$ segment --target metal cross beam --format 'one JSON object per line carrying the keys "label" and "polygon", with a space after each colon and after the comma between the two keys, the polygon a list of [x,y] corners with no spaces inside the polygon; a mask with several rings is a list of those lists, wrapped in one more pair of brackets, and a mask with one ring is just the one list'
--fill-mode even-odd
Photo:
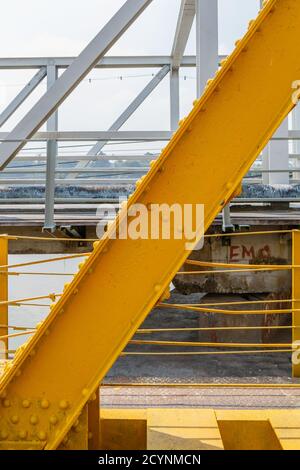
{"label": "metal cross beam", "polygon": [[8,142],[16,141],[23,146],[27,141],[50,141],[48,140],[69,141],[165,141],[170,140],[172,136],[172,132],[168,131],[60,131],[56,132],[54,131],[48,132],[38,132],[29,139],[11,139],[9,132],[0,132],[0,141],[2,140]]}
{"label": "metal cross beam", "polygon": [[173,59],[173,68],[179,68],[181,65],[183,57],[189,37],[194,20],[196,11],[195,8],[195,0],[182,0],[180,10],[174,41],[171,55]]}
{"label": "metal cross beam", "polygon": [[[95,68],[123,69],[124,68],[147,68],[162,67],[165,65],[172,65],[172,57],[168,55],[155,55],[153,56],[108,56],[104,57],[96,63]],[[74,57],[28,57],[26,58],[0,58],[0,70],[36,69],[42,67],[46,67],[49,65],[55,65],[59,68],[63,69],[69,67],[76,58]],[[182,64],[186,67],[196,67],[196,57],[191,55],[182,57]]]}
{"label": "metal cross beam", "polygon": [[59,78],[56,82],[40,99],[12,131],[7,142],[2,143],[0,147],[0,169],[3,169],[24,145],[24,139],[30,138],[49,118],[52,114],[59,106],[63,102],[100,60],[153,0],[127,0],[126,2],[107,24],[103,28]]}
{"label": "metal cross beam", "polygon": [[42,81],[45,77],[47,73],[46,67],[42,67],[17,95],[9,104],[4,111],[0,114],[0,126],[1,128],[27,98],[36,88]]}

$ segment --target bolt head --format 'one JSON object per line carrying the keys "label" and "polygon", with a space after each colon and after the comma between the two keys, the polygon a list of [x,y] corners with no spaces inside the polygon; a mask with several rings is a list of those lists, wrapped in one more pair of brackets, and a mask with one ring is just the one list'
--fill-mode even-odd
{"label": "bolt head", "polygon": [[60,409],[64,410],[68,408],[69,405],[67,400],[61,400],[59,404]]}
{"label": "bolt head", "polygon": [[36,425],[38,422],[39,421],[38,416],[34,415],[33,414],[30,418],[30,422],[32,425]]}
{"label": "bolt head", "polygon": [[41,408],[45,409],[49,408],[50,404],[48,400],[47,399],[43,399],[41,402]]}
{"label": "bolt head", "polygon": [[19,422],[19,418],[18,415],[12,415],[10,419],[13,424],[17,424]]}
{"label": "bolt head", "polygon": [[51,416],[49,420],[52,425],[56,425],[58,421],[58,418],[54,415],[52,416]]}

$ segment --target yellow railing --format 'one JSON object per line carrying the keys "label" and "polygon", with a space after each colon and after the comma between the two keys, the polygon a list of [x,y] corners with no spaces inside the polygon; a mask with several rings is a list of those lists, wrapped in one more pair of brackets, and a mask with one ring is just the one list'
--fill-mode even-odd
{"label": "yellow railing", "polygon": [[[292,354],[295,350],[295,341],[300,341],[300,231],[295,230],[277,231],[251,232],[226,234],[217,234],[205,235],[206,238],[268,235],[281,234],[291,234],[292,240],[292,263],[288,265],[263,265],[239,264],[189,260],[184,263],[188,266],[208,268],[211,270],[178,271],[179,276],[218,274],[265,271],[287,271],[292,272],[292,294],[290,299],[247,301],[192,304],[175,304],[164,302],[159,302],[156,308],[165,309],[183,310],[187,312],[211,313],[223,315],[284,315],[288,314],[292,316],[291,324],[287,326],[223,326],[207,328],[203,327],[195,328],[141,328],[137,331],[137,335],[149,335],[157,333],[166,333],[222,331],[290,330],[292,334],[292,341],[288,343],[237,343],[166,341],[158,341],[134,339],[130,341],[130,345],[143,346],[175,347],[180,349],[174,352],[158,351],[124,351],[120,356],[181,356],[230,355],[237,354],[241,355],[285,353]],[[5,343],[7,359],[16,352],[8,348],[8,339],[35,334],[36,328],[29,328],[25,326],[10,326],[8,320],[8,307],[12,306],[51,307],[50,303],[37,303],[37,301],[48,299],[53,302],[63,294],[54,293],[17,299],[8,299],[7,276],[33,275],[66,276],[72,276],[76,273],[52,272],[19,271],[20,268],[77,258],[86,258],[90,253],[76,254],[29,262],[13,264],[8,264],[8,246],[9,240],[37,240],[47,242],[57,241],[94,242],[94,239],[79,239],[32,237],[8,235],[0,235],[0,341]],[[196,348],[226,349],[221,351],[179,351],[186,347]],[[254,310],[244,309],[234,310],[229,307],[246,306],[260,306],[263,308]],[[300,366],[293,363],[293,377],[300,377]],[[275,304],[286,304],[287,308],[268,308]],[[14,330],[10,335],[8,329]]]}

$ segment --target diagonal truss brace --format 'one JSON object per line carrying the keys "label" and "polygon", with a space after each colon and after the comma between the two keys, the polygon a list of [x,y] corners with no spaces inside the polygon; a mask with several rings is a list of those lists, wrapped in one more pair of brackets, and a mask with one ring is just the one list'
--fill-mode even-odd
{"label": "diagonal truss brace", "polygon": [[[169,72],[171,68],[167,65],[160,70],[146,86],[111,126],[108,131],[118,131],[125,123],[134,113],[138,108],[155,89]],[[88,153],[88,155],[94,156],[99,154],[104,146],[106,145],[106,142],[97,142],[94,146]]]}
{"label": "diagonal truss brace", "polygon": [[0,115],[0,127],[2,127],[15,112],[37,87],[47,75],[47,71],[46,67],[41,67],[38,71],[25,86],[3,111]]}
{"label": "diagonal truss brace", "polygon": [[182,0],[177,24],[173,46],[171,55],[173,59],[173,68],[180,68],[182,60],[190,34],[191,30],[194,20],[196,11],[195,6],[195,0]]}
{"label": "diagonal truss brace", "polygon": [[[147,98],[155,89],[161,82],[170,71],[170,65],[166,65],[160,69],[160,70],[123,112],[112,125],[108,130],[108,132],[118,131],[128,120]],[[108,141],[98,141],[89,151],[87,155],[90,156],[95,156],[99,155],[102,149],[104,148]],[[85,168],[90,164],[89,160],[84,162],[79,162],[76,167],[78,170]],[[77,175],[72,175],[73,177],[77,177]]]}

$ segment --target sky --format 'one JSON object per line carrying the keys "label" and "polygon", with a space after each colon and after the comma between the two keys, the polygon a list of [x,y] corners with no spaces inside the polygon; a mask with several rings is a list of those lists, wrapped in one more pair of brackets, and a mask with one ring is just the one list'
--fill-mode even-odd
{"label": "sky", "polygon": [[[76,56],[99,31],[119,8],[124,4],[125,0],[51,0],[4,0],[1,11],[0,48],[0,57],[51,56]],[[59,130],[106,130],[136,95],[150,80],[157,69],[93,70],[89,77],[96,80],[85,80],[73,93],[61,107],[59,115]],[[181,0],[154,0],[138,19],[109,52],[108,55],[159,55],[170,54]],[[235,40],[241,37],[245,31],[249,20],[257,15],[259,0],[219,0],[219,52],[224,55],[232,50]],[[124,130],[168,130],[170,125],[169,110],[169,80],[167,76],[156,90],[122,128]],[[0,71],[0,105],[2,110],[29,79],[33,75],[33,71]],[[196,90],[195,69],[181,69],[181,116],[187,115],[195,96]],[[44,82],[20,109],[5,125],[1,130],[9,131],[32,105],[45,91]],[[195,54],[195,24],[186,49],[186,54]]]}

